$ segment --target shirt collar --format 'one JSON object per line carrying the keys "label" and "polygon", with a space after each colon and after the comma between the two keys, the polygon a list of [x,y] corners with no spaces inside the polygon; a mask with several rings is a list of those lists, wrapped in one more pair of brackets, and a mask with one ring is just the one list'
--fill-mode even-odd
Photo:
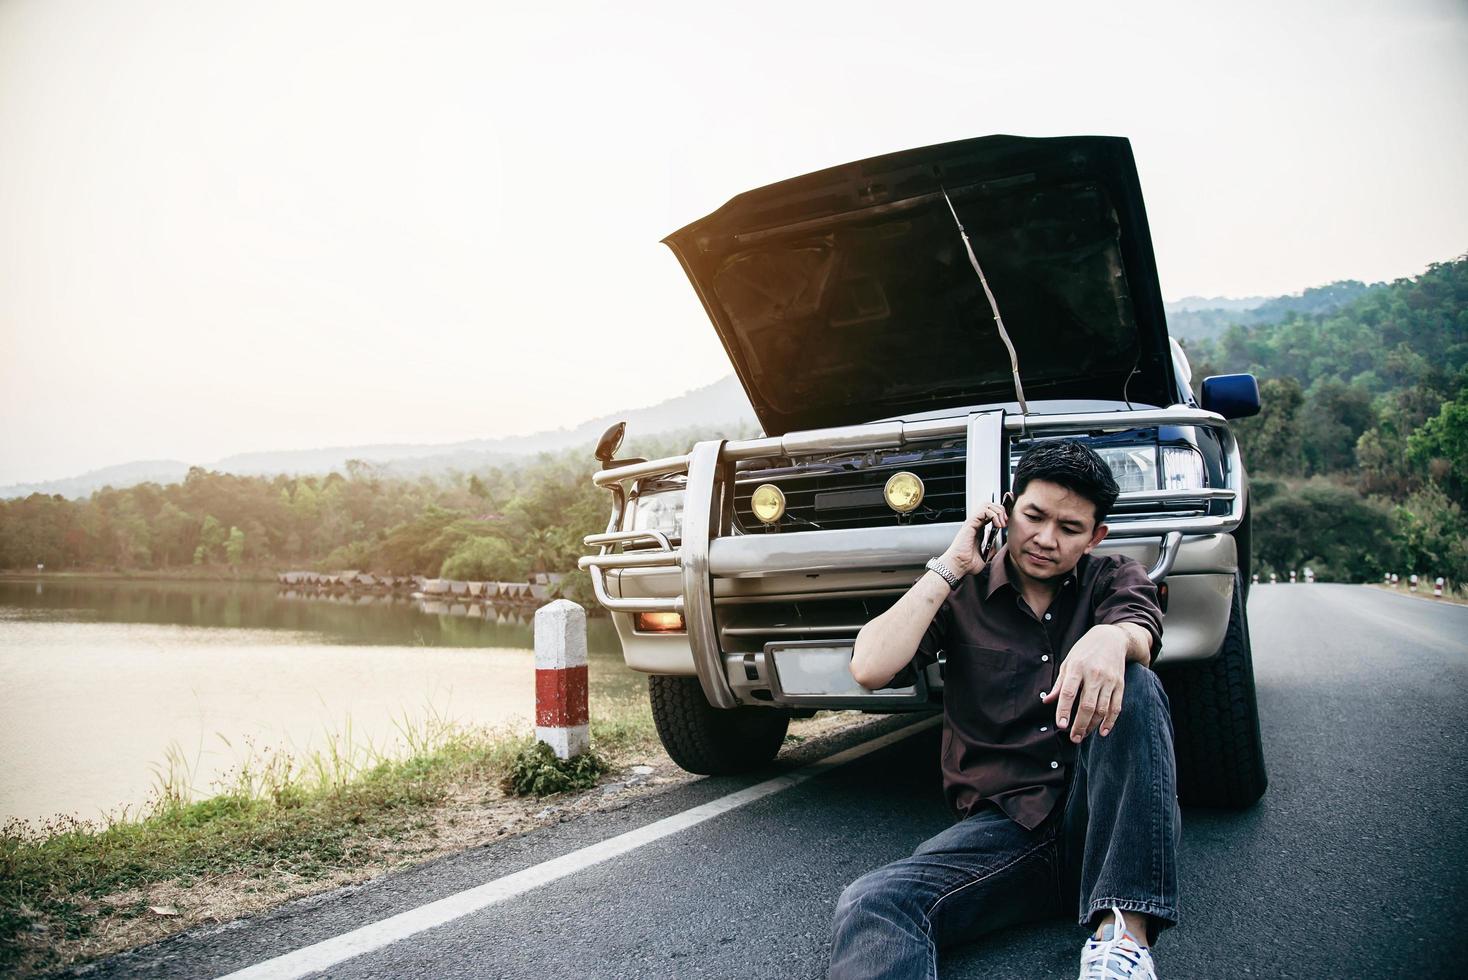
{"label": "shirt collar", "polygon": [[[1008,567],[1008,551],[1006,543],[988,560],[987,567],[988,577],[985,598],[989,599],[1001,588],[1007,585],[1013,588]],[[1082,555],[1077,564],[1065,577],[1062,582],[1062,589],[1067,587],[1075,588],[1079,575],[1090,556]]]}

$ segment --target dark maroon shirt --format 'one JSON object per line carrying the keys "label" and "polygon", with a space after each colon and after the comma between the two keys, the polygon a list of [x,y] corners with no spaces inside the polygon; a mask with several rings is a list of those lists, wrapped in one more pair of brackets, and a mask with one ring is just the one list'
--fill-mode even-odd
{"label": "dark maroon shirt", "polygon": [[1064,791],[1076,751],[1066,732],[1055,728],[1056,705],[1039,700],[1056,682],[1059,666],[1074,644],[1094,625],[1135,622],[1152,634],[1152,654],[1155,659],[1161,644],[1161,615],[1156,588],[1139,562],[1119,555],[1083,555],[1041,618],[1035,615],[1012,582],[1006,548],[1001,548],[981,569],[962,578],[939,609],[920,642],[913,663],[920,669],[936,661],[939,650],[945,650],[942,761],[944,793],[953,812],[962,819],[989,800],[1026,829],[1034,829],[1050,814]]}

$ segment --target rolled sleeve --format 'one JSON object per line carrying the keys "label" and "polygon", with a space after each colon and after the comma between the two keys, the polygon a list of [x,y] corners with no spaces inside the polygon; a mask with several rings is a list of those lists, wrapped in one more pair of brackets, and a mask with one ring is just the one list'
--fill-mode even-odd
{"label": "rolled sleeve", "polygon": [[1147,576],[1145,568],[1134,559],[1122,558],[1107,582],[1102,583],[1095,593],[1097,600],[1094,611],[1094,623],[1107,625],[1134,623],[1146,629],[1152,638],[1150,654],[1154,664],[1161,651],[1162,629],[1162,612],[1159,604],[1157,587]]}

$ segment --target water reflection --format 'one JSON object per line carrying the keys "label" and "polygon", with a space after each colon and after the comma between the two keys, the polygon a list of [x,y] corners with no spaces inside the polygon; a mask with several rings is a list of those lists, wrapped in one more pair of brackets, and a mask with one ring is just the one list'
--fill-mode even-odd
{"label": "water reflection", "polygon": [[[487,606],[474,613],[469,610],[478,604],[390,595],[382,596],[300,592],[264,583],[59,579],[45,582],[0,581],[0,608],[13,607],[23,615],[52,621],[146,623],[317,633],[321,642],[360,645],[471,647],[514,647],[533,650],[533,607]],[[613,625],[605,617],[588,617],[588,653],[621,656]]]}

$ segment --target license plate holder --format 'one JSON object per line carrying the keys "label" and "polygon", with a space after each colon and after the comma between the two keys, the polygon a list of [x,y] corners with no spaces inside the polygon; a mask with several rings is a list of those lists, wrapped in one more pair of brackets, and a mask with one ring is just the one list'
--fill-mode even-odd
{"label": "license plate holder", "polygon": [[849,667],[854,647],[848,643],[815,640],[770,642],[764,647],[773,693],[780,702],[790,704],[819,704],[840,701],[878,701],[895,704],[925,704],[929,699],[923,671],[916,672],[916,685],[872,691],[863,687],[852,677]]}

